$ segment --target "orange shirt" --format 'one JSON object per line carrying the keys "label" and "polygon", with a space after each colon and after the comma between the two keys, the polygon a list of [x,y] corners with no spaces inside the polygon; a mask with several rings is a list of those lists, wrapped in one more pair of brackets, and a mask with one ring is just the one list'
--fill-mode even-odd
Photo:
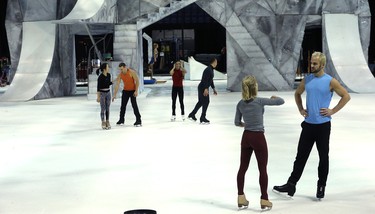
{"label": "orange shirt", "polygon": [[136,89],[135,84],[135,82],[133,78],[130,73],[131,71],[130,72],[129,68],[125,74],[123,73],[120,74],[120,78],[121,78],[124,84],[124,89],[122,90],[129,91],[134,91]]}

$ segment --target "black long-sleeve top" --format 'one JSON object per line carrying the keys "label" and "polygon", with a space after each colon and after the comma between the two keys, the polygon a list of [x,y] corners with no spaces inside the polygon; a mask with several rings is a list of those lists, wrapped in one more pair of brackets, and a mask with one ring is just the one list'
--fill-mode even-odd
{"label": "black long-sleeve top", "polygon": [[106,76],[102,73],[101,73],[98,78],[97,85],[97,91],[100,92],[108,92],[110,89],[110,85],[112,85],[111,76],[108,72]]}
{"label": "black long-sleeve top", "polygon": [[212,65],[209,65],[204,71],[202,75],[202,78],[200,84],[199,82],[199,87],[203,89],[207,89],[211,86],[214,90],[215,88],[215,86],[213,81],[214,75],[214,71]]}

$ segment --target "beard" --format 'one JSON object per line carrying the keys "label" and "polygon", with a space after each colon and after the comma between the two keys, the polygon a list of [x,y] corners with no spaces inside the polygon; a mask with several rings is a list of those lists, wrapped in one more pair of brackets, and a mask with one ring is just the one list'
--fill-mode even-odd
{"label": "beard", "polygon": [[320,65],[319,68],[314,70],[311,70],[311,73],[317,73],[321,71],[322,69],[322,67]]}

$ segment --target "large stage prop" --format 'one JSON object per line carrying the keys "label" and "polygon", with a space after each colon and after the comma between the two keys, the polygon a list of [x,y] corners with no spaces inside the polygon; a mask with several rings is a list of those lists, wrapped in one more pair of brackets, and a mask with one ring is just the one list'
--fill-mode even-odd
{"label": "large stage prop", "polygon": [[42,88],[50,70],[54,51],[56,26],[50,22],[24,22],[23,24],[22,47],[19,64],[12,83],[4,94],[0,96],[0,101],[26,101],[32,99],[39,91]]}
{"label": "large stage prop", "polygon": [[[358,16],[353,14],[323,14],[325,35],[325,38],[328,46],[326,51],[330,56],[332,62],[328,61],[327,63],[328,67],[327,72],[331,72],[334,77],[342,81],[342,82],[351,92],[364,93],[371,93],[375,92],[375,79],[369,68],[362,50],[358,22]],[[329,66],[331,62],[334,66]]]}

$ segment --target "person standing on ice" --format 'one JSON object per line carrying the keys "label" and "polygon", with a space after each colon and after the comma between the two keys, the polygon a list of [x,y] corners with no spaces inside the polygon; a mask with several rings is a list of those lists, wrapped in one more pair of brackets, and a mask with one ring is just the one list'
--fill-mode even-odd
{"label": "person standing on ice", "polygon": [[217,91],[216,91],[213,79],[214,77],[214,69],[217,65],[217,59],[213,57],[210,61],[210,65],[203,71],[202,78],[198,86],[198,101],[195,106],[195,107],[192,112],[188,115],[188,118],[193,121],[196,121],[197,119],[195,115],[202,106],[202,110],[200,118],[200,123],[203,124],[208,124],[211,122],[206,118],[206,114],[209,104],[210,101],[209,96],[209,89],[210,85],[213,90],[214,95],[217,95]]}
{"label": "person standing on ice", "polygon": [[142,126],[141,116],[138,107],[136,98],[138,95],[139,79],[137,74],[136,71],[126,67],[126,64],[122,62],[122,63],[119,64],[120,74],[118,75],[114,91],[113,102],[116,97],[120,83],[120,81],[123,81],[124,87],[122,91],[121,103],[119,121],[115,124],[120,125],[124,125],[125,119],[126,106],[130,98],[134,114],[136,118],[136,122],[133,125],[137,127]]}
{"label": "person standing on ice", "polygon": [[171,97],[172,95],[172,114],[171,121],[175,121],[176,119],[176,108],[177,94],[178,96],[180,105],[181,113],[182,120],[185,120],[184,102],[183,101],[184,98],[183,81],[186,71],[183,67],[181,61],[177,61],[174,65],[172,69],[170,71],[170,75],[172,75],[172,81],[173,81]]}
{"label": "person standing on ice", "polygon": [[[105,129],[110,129],[111,127],[109,120],[110,106],[111,100],[110,85],[112,85],[111,76],[109,70],[109,66],[107,63],[103,63],[97,71],[97,75],[98,73],[99,75],[97,83],[97,102],[100,103],[101,108],[100,115],[102,123],[102,128]],[[99,71],[101,71],[100,75]]]}
{"label": "person standing on ice", "polygon": [[[292,172],[286,184],[279,186],[274,186],[273,189],[278,192],[285,193],[292,197],[296,190],[296,185],[302,175],[304,168],[315,142],[318,151],[319,157],[318,176],[316,196],[319,199],[324,198],[325,194],[325,190],[329,169],[329,144],[331,128],[331,116],[343,108],[350,99],[350,96],[346,90],[336,79],[325,73],[324,68],[326,64],[326,56],[320,52],[313,52],[311,59],[311,73],[302,80],[295,92],[295,101],[300,114],[305,118],[301,125],[302,129],[299,140],[296,157],[294,163]],[[339,95],[341,98],[335,107],[329,108],[333,93],[334,92]],[[302,95],[306,89],[306,110],[302,103]]]}
{"label": "person standing on ice", "polygon": [[255,153],[258,164],[260,189],[261,189],[260,205],[262,209],[272,209],[272,204],[268,199],[268,195],[267,191],[268,187],[268,176],[267,172],[268,152],[267,144],[264,133],[264,126],[263,122],[264,106],[280,105],[284,104],[284,100],[279,97],[273,96],[270,98],[262,98],[257,96],[258,90],[258,85],[255,77],[250,75],[242,79],[242,98],[238,103],[236,107],[236,112],[234,122],[235,126],[244,127],[241,143],[241,147],[240,166],[237,175],[238,203],[239,208],[247,207],[249,203],[246,198],[244,192],[244,186],[245,176],[253,152]]}

